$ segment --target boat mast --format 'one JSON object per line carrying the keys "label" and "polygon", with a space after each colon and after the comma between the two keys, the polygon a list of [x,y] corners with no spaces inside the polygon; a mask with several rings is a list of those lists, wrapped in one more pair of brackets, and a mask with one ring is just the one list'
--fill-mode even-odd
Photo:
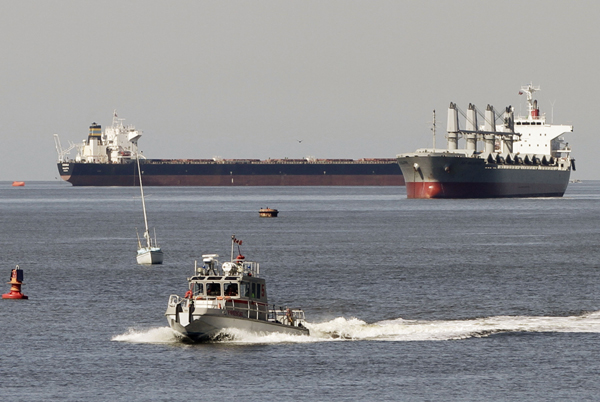
{"label": "boat mast", "polygon": [[519,95],[524,93],[527,95],[528,113],[528,119],[537,119],[539,116],[539,110],[537,107],[537,101],[533,101],[533,93],[540,90],[540,86],[534,87],[531,82],[528,86],[522,86]]}
{"label": "boat mast", "polygon": [[435,153],[436,145],[436,123],[435,110],[433,110],[433,117],[432,130],[431,128],[433,135],[433,150]]}
{"label": "boat mast", "polygon": [[145,226],[144,239],[145,237],[147,243],[147,247],[150,248],[151,244],[150,242],[149,231],[148,227],[146,209],[144,195],[142,181],[142,177],[139,160],[139,154],[136,154],[136,158],[139,177],[141,195],[143,210],[144,220]]}

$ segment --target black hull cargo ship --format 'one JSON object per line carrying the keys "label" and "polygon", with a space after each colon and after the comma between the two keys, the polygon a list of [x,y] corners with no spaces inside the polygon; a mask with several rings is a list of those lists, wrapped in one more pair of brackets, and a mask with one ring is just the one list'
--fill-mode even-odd
{"label": "black hull cargo ship", "polygon": [[[540,115],[537,103],[532,96],[538,89],[531,85],[521,88],[520,94],[527,93],[528,116],[514,118],[512,106],[507,107],[501,119],[501,123],[496,127],[496,115],[492,106],[488,105],[484,115],[485,123],[481,128],[477,124],[477,111],[474,105],[469,105],[466,115],[466,130],[459,129],[457,106],[451,102],[448,114],[448,149],[435,149],[435,130],[434,130],[434,149],[420,149],[413,153],[398,155],[398,161],[404,176],[408,198],[493,198],[516,197],[562,197],[567,187],[571,171],[575,169],[575,162],[570,155],[571,150],[562,135],[574,131],[571,125],[556,125],[546,123],[545,115]],[[459,135],[466,140],[466,149],[457,149]],[[476,148],[478,141],[484,141],[484,149],[480,151]]]}
{"label": "black hull cargo ship", "polygon": [[[404,185],[404,180],[396,158],[350,159],[270,159],[266,160],[250,159],[145,159],[138,151],[137,141],[143,134],[132,126],[125,126],[114,114],[113,124],[102,133],[100,125],[93,123],[90,128],[88,139],[81,144],[73,145],[64,151],[56,134],[55,139],[59,160],[57,166],[61,178],[75,186],[138,186],[135,158],[140,155],[140,164],[145,186],[395,186]],[[77,148],[78,153],[75,159],[68,159],[67,155],[72,148]]]}

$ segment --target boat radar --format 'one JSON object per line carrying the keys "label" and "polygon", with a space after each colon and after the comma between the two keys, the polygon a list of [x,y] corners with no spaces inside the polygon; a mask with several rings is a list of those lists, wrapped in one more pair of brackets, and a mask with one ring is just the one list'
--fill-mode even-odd
{"label": "boat radar", "polygon": [[23,284],[23,272],[18,265],[12,270],[11,274],[11,278],[9,284],[11,284],[11,288],[9,293],[2,294],[2,299],[28,299],[28,296],[24,295],[21,291],[21,287]]}

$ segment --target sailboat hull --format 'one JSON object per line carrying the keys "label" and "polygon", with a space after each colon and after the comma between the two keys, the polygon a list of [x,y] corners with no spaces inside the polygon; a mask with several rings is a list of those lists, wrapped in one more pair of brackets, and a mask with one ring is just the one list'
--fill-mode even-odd
{"label": "sailboat hull", "polygon": [[142,265],[163,264],[163,251],[159,248],[153,248],[151,249],[142,249],[138,250],[137,259],[137,263]]}

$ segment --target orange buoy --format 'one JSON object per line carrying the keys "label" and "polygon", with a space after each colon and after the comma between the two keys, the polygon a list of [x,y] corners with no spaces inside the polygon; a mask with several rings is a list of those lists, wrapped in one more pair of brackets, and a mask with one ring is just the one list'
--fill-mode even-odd
{"label": "orange buoy", "polygon": [[14,187],[18,187],[25,186],[25,182],[21,181],[13,181],[12,186]]}
{"label": "orange buoy", "polygon": [[11,288],[9,293],[2,294],[2,299],[28,299],[28,296],[24,295],[21,291],[21,287],[23,284],[23,272],[18,265],[12,270],[11,274],[11,278],[9,284],[11,284]]}

